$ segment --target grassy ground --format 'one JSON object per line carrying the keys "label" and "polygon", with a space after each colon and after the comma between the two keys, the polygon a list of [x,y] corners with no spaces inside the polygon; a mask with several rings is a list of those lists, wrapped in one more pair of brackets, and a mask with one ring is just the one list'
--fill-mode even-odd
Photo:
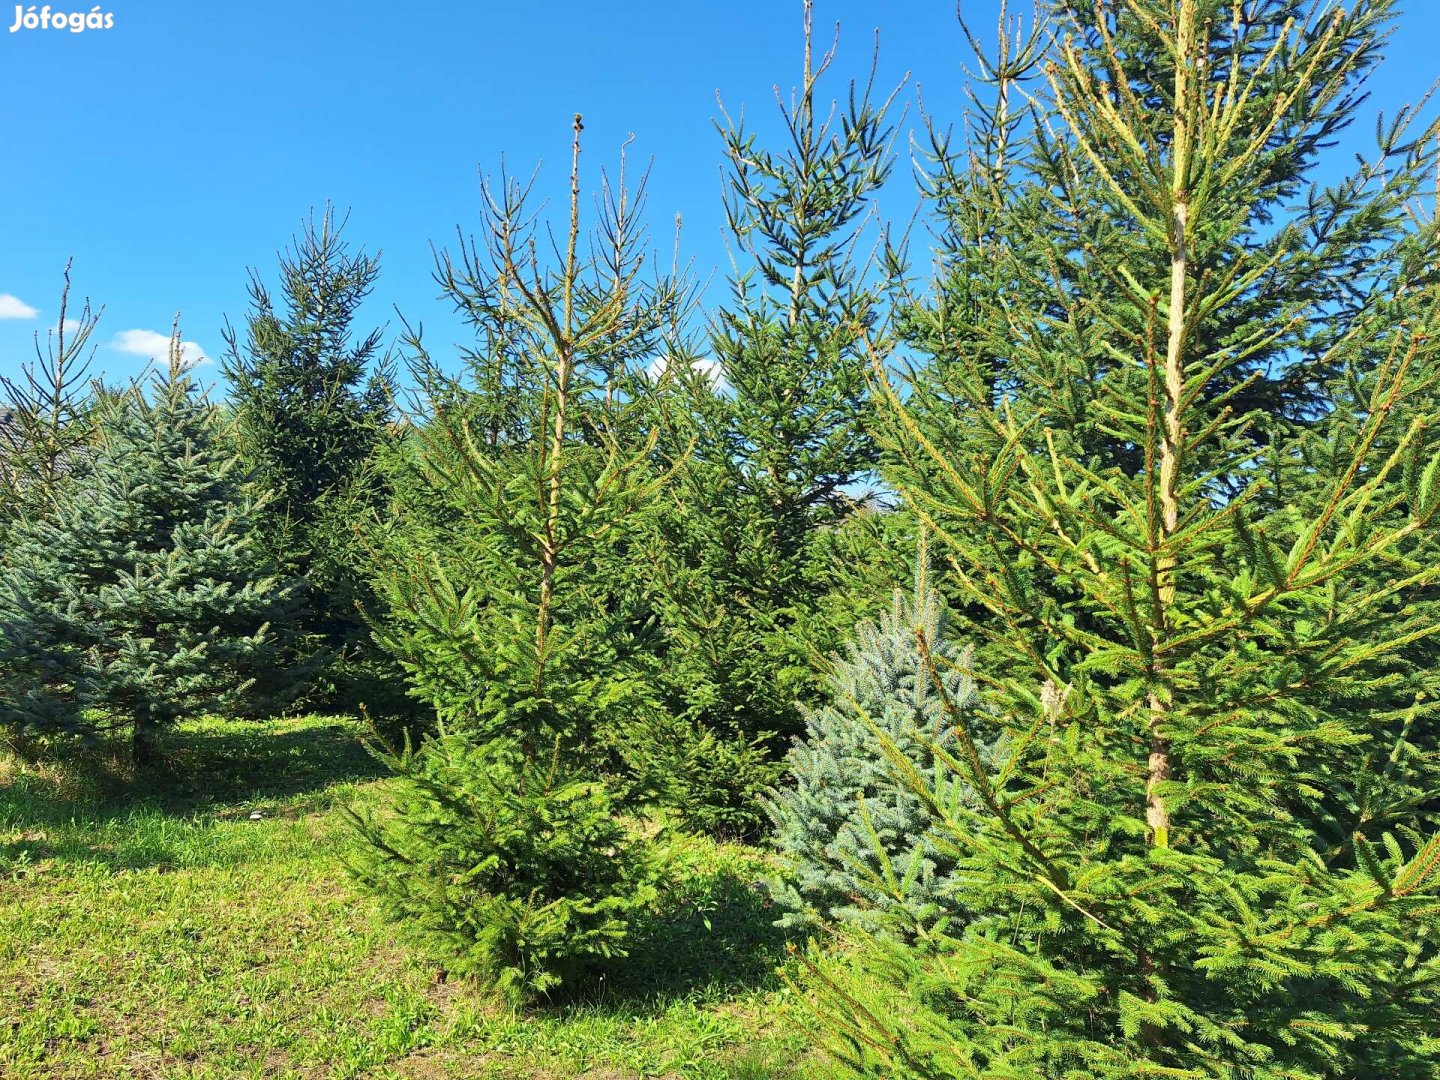
{"label": "grassy ground", "polygon": [[777,1078],[791,1076],[802,1050],[782,1016],[785,993],[774,971],[784,952],[753,882],[761,868],[754,852],[688,840],[676,843],[673,858],[688,884],[643,931],[630,959],[589,999],[521,1015],[498,1008],[470,987],[446,980],[377,915],[345,877],[339,857],[350,837],[338,807],[373,796],[381,780],[346,719],[307,718],[266,725],[208,723],[179,732],[173,750],[174,781],[148,786],[157,793],[140,800],[105,794],[53,773],[0,763],[0,1074],[8,1078],[129,1077],[408,1077]]}

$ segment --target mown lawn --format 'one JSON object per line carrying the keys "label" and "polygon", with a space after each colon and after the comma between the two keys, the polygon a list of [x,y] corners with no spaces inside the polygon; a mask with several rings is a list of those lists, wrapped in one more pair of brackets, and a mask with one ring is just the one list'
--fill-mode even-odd
{"label": "mown lawn", "polygon": [[347,879],[340,859],[351,837],[339,808],[374,797],[385,780],[358,744],[352,720],[312,717],[267,724],[207,722],[179,731],[172,750],[174,780],[151,784],[146,798],[104,795],[70,775],[0,763],[0,1077],[32,1077],[605,1077],[779,1078],[797,1074],[804,1051],[784,1017],[786,992],[775,972],[785,948],[754,882],[763,870],[754,851],[684,838],[667,855],[683,884],[642,931],[631,957],[601,989],[545,1009],[515,1014],[429,964]]}

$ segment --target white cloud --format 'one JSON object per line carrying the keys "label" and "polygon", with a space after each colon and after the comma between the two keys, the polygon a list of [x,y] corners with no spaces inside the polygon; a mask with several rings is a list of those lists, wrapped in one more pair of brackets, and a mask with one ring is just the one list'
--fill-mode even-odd
{"label": "white cloud", "polygon": [[72,338],[82,329],[82,323],[78,320],[70,318],[66,318],[60,323],[48,330],[49,335],[55,335],[57,332],[62,333],[68,338]]}
{"label": "white cloud", "polygon": [[37,309],[26,304],[14,295],[6,293],[0,293],[0,319],[18,319],[23,320],[36,318],[39,313]]}
{"label": "white cloud", "polygon": [[[171,339],[170,335],[146,329],[133,329],[119,332],[109,345],[117,351],[146,358],[158,364],[168,364]],[[208,363],[210,359],[198,343],[191,341],[183,341],[180,346],[183,366],[188,369]]]}
{"label": "white cloud", "polygon": [[[691,369],[706,376],[713,389],[721,390],[727,387],[722,366],[716,359],[700,357],[691,362]],[[667,368],[669,360],[668,355],[655,358],[645,369],[651,380],[658,380]]]}

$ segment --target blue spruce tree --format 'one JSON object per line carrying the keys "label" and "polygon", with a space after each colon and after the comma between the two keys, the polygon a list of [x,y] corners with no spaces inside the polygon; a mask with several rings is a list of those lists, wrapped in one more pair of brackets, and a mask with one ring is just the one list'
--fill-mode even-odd
{"label": "blue spruce tree", "polygon": [[52,511],[17,522],[0,576],[0,661],[15,674],[0,701],[0,724],[23,736],[126,734],[137,766],[150,762],[158,733],[186,714],[234,705],[255,682],[255,673],[272,669],[270,624],[287,616],[292,590],[257,557],[254,550],[256,504],[237,461],[220,436],[213,407],[198,392],[173,351],[168,374],[155,380],[148,401],[139,388],[103,400],[86,481],[61,488]]}
{"label": "blue spruce tree", "polygon": [[944,791],[943,797],[966,801],[971,792],[944,770],[937,770],[935,748],[951,746],[956,711],[973,712],[978,696],[969,668],[969,653],[946,640],[946,614],[942,599],[927,583],[922,570],[913,601],[896,592],[892,609],[875,622],[862,623],[831,674],[829,704],[805,711],[806,737],[794,745],[787,762],[792,780],[767,803],[785,874],[772,886],[776,900],[787,910],[779,925],[812,927],[839,920],[873,927],[879,914],[903,909],[916,916],[950,907],[948,883],[955,864],[934,843],[935,813],[897,772],[899,758]]}

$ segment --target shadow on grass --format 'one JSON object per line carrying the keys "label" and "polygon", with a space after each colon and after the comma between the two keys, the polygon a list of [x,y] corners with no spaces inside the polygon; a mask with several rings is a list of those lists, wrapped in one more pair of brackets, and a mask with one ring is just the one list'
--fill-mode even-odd
{"label": "shadow on grass", "polygon": [[637,926],[636,940],[624,965],[612,975],[611,994],[641,998],[658,994],[670,997],[701,993],[723,994],[779,983],[776,968],[784,959],[786,935],[773,923],[778,916],[761,885],[751,877],[724,873],[688,883],[689,896]]}
{"label": "shadow on grass", "polygon": [[679,881],[656,913],[634,924],[628,957],[607,964],[607,974],[597,980],[582,980],[561,989],[546,1002],[547,1008],[614,1009],[632,1012],[663,1008],[678,999],[713,1001],[781,985],[777,968],[784,960],[787,934],[773,924],[778,915],[755,873],[741,874],[727,869]]}
{"label": "shadow on grass", "polygon": [[173,733],[167,743],[165,772],[155,775],[153,795],[180,812],[198,805],[262,802],[285,799],[337,785],[377,778],[389,772],[362,746],[360,725],[346,718],[309,718],[296,728],[276,732],[263,724],[232,725],[221,729],[198,727]]}
{"label": "shadow on grass", "polygon": [[195,829],[208,821],[245,818],[253,806],[290,802],[277,813],[298,813],[312,794],[317,805],[325,803],[327,788],[383,776],[386,770],[362,747],[359,726],[347,718],[300,718],[271,723],[203,722],[169,733],[163,745],[163,766],[140,775],[130,775],[121,758],[104,750],[72,754],[41,769],[19,770],[0,780],[0,833],[13,830],[19,838],[0,840],[0,872],[18,873],[45,861],[98,863],[113,868],[165,867],[226,860],[221,851],[208,858]]}

